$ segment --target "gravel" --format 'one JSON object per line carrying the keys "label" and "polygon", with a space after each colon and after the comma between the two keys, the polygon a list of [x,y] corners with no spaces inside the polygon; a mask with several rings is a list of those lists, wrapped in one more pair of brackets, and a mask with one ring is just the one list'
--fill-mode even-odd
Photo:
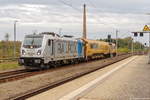
{"label": "gravel", "polygon": [[[84,72],[94,68],[98,67],[103,64],[105,60],[98,60],[100,61],[95,61],[88,63],[84,63],[76,65],[71,65],[66,67],[62,67],[58,70],[50,72],[51,73],[46,73],[33,76],[29,77],[19,80],[6,83],[4,83],[0,84],[0,100],[8,99],[12,97],[21,93],[24,93],[33,89],[35,89],[42,86],[47,85],[49,83],[54,82],[58,80],[60,80],[67,77],[72,76],[78,73]],[[111,61],[112,60],[107,60],[107,62]]]}

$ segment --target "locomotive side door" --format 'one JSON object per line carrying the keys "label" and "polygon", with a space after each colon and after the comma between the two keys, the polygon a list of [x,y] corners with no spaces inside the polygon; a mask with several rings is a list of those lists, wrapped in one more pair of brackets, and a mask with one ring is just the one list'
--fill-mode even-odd
{"label": "locomotive side door", "polygon": [[53,58],[54,52],[54,48],[53,50],[54,46],[54,43],[52,39],[48,39],[48,44],[47,53],[49,57],[47,58]]}

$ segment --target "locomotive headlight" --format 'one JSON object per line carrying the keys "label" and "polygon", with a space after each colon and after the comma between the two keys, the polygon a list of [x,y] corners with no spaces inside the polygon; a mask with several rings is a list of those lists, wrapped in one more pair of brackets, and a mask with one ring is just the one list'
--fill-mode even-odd
{"label": "locomotive headlight", "polygon": [[22,55],[25,55],[26,54],[24,49],[23,51],[22,49]]}
{"label": "locomotive headlight", "polygon": [[41,50],[38,50],[37,55],[41,55]]}

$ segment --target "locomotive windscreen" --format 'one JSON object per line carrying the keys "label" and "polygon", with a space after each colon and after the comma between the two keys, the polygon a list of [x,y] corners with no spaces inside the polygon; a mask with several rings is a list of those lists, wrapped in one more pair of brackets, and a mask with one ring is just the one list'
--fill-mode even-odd
{"label": "locomotive windscreen", "polygon": [[23,43],[23,47],[28,48],[40,48],[42,46],[43,36],[26,36]]}

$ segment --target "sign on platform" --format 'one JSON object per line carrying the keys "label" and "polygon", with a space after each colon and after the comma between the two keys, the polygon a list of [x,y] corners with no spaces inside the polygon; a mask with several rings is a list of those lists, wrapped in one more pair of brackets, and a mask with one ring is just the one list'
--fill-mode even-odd
{"label": "sign on platform", "polygon": [[150,27],[149,29],[148,25],[145,25],[143,29],[143,31],[150,31]]}

